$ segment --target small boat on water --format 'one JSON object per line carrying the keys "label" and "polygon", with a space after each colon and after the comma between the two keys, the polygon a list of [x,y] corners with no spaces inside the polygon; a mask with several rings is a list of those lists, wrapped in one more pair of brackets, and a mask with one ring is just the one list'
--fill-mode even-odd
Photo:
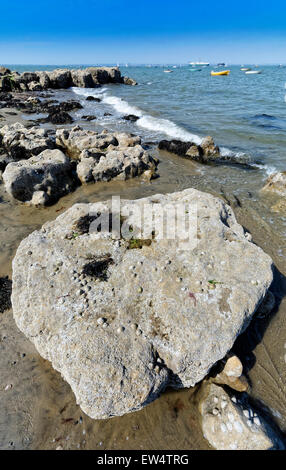
{"label": "small boat on water", "polygon": [[246,72],[252,70],[249,68],[244,67],[239,70]]}
{"label": "small boat on water", "polygon": [[199,72],[203,69],[199,68],[191,68],[190,71],[193,72]]}
{"label": "small boat on water", "polygon": [[173,73],[173,70],[164,70],[164,73]]}
{"label": "small boat on water", "polygon": [[249,70],[244,72],[246,73],[244,74],[260,74],[263,72],[259,70]]}
{"label": "small boat on water", "polygon": [[214,76],[223,76],[228,75],[230,74],[230,70],[225,70],[221,71],[217,71],[219,72],[211,71],[211,75]]}
{"label": "small boat on water", "polygon": [[207,62],[189,62],[190,65],[195,66],[208,66],[211,65]]}

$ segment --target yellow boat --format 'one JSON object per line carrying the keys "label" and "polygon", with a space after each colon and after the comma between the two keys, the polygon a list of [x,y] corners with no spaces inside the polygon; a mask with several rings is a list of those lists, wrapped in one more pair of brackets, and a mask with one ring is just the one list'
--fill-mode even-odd
{"label": "yellow boat", "polygon": [[225,71],[214,72],[216,71],[211,71],[211,75],[213,76],[217,76],[228,75],[230,74],[230,70],[223,70]]}

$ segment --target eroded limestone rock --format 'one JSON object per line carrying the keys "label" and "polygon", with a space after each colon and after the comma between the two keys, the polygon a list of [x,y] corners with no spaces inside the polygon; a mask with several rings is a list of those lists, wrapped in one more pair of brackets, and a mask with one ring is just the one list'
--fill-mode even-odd
{"label": "eroded limestone rock", "polygon": [[[229,351],[238,335],[244,331],[264,297],[272,280],[272,260],[260,248],[250,242],[242,227],[237,223],[231,208],[219,199],[194,189],[189,189],[181,192],[132,201],[121,201],[121,212],[110,208],[110,202],[91,204],[76,204],[55,220],[45,224],[41,230],[34,232],[21,242],[13,262],[13,287],[12,300],[14,316],[18,327],[35,345],[41,355],[49,360],[71,386],[82,409],[92,418],[106,418],[138,410],[157,397],[168,384],[174,387],[190,387],[203,379],[213,365]],[[191,250],[182,247],[178,240],[156,239],[157,229],[148,223],[149,236],[138,240],[138,227],[144,205],[163,208],[169,212],[179,203],[188,211],[197,208],[198,244]],[[118,222],[122,233],[115,240],[109,231],[113,216]],[[99,231],[102,214],[109,223]],[[180,222],[184,219],[185,210],[178,215]]]}
{"label": "eroded limestone rock", "polygon": [[61,197],[71,191],[75,186],[75,179],[73,175],[73,169],[69,158],[64,155],[60,150],[46,150],[37,155],[25,160],[9,163],[6,168],[3,174],[3,179],[6,191],[14,198],[19,201],[32,205],[48,205],[54,203]]}
{"label": "eroded limestone rock", "polygon": [[14,123],[16,124],[7,125],[0,128],[0,147],[11,160],[15,161],[24,160],[40,154],[42,152],[47,149],[55,149],[55,139],[52,133],[49,132],[45,129],[41,129],[34,127],[28,129],[20,123]]}

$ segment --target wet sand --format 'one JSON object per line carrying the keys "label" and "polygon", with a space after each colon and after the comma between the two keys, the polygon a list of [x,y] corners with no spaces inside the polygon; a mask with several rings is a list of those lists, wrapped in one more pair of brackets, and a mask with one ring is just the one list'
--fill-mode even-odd
{"label": "wet sand", "polygon": [[[119,195],[123,198],[133,199],[153,194],[177,191],[190,187],[194,187],[225,198],[232,206],[240,223],[252,233],[254,241],[272,257],[277,268],[273,289],[278,305],[273,315],[265,320],[258,319],[253,321],[247,332],[236,342],[235,349],[243,364],[251,383],[251,396],[270,410],[273,418],[282,430],[286,433],[286,319],[286,302],[284,298],[286,290],[286,251],[284,230],[281,215],[271,212],[270,207],[277,201],[276,197],[260,195],[258,185],[252,184],[252,193],[246,190],[247,180],[252,178],[252,171],[245,173],[245,188],[241,188],[237,176],[238,168],[223,166],[202,166],[165,152],[160,152],[159,178],[147,183],[138,178],[125,182],[100,183],[83,186],[65,197],[52,207],[38,209],[24,206],[11,201],[0,183],[0,277],[11,274],[11,262],[18,245],[22,239],[45,222],[53,219],[76,202],[93,202],[107,199],[114,195]],[[0,314],[0,398],[1,402],[0,417],[0,449],[54,449],[58,447],[68,449],[210,449],[201,432],[196,402],[199,387],[179,391],[167,390],[159,399],[142,410],[119,418],[96,421],[87,417],[76,404],[74,396],[70,388],[48,362],[42,359],[31,344],[17,328],[10,310]],[[153,148],[152,153],[158,156],[158,151]]]}

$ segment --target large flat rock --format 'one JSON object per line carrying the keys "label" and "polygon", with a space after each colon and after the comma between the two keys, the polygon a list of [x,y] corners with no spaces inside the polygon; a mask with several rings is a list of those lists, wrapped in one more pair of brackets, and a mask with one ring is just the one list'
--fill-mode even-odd
{"label": "large flat rock", "polygon": [[[156,398],[168,384],[174,387],[190,387],[203,379],[213,365],[229,351],[238,335],[246,328],[272,282],[272,260],[262,250],[250,241],[250,237],[237,222],[231,208],[219,199],[194,189],[189,189],[181,192],[132,201],[121,201],[120,221],[133,239],[113,239],[110,233],[95,230],[100,216],[109,212],[110,202],[91,204],[76,204],[55,220],[44,225],[21,242],[13,262],[13,284],[12,301],[14,316],[18,327],[35,345],[41,355],[49,360],[71,386],[83,411],[93,418],[105,418],[137,410]],[[135,210],[147,203],[167,210],[169,215],[177,203],[183,203],[187,213],[197,209],[197,246],[188,249],[176,240],[158,239],[156,229],[149,239],[137,240],[136,233],[140,214]],[[128,216],[131,203],[134,213]],[[113,206],[113,216],[118,215]]]}

